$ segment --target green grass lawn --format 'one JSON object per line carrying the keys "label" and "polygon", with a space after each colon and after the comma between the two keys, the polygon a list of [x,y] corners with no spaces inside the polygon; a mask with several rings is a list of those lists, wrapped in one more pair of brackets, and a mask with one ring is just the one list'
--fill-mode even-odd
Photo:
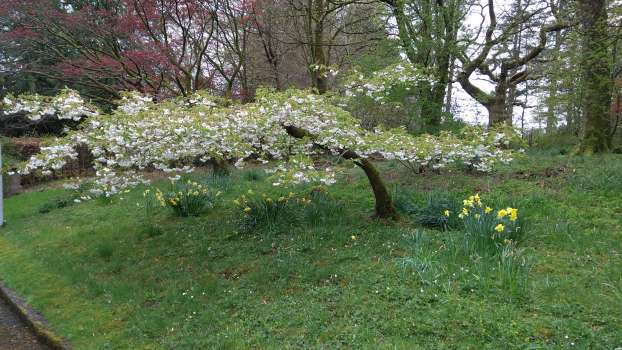
{"label": "green grass lawn", "polygon": [[[489,349],[613,349],[622,345],[622,156],[584,157],[534,155],[492,175],[479,176],[457,173],[421,176],[409,174],[395,164],[382,163],[386,180],[403,203],[422,205],[430,195],[460,198],[479,192],[487,205],[517,207],[524,224],[524,236],[515,249],[495,257],[483,257],[461,250],[464,232],[427,229],[418,224],[419,217],[406,215],[400,223],[377,222],[370,218],[373,199],[365,178],[355,169],[329,189],[329,200],[314,210],[283,215],[268,226],[241,226],[242,211],[231,201],[250,190],[278,196],[280,192],[255,170],[235,171],[228,180],[197,176],[223,192],[223,202],[200,217],[179,218],[163,208],[148,216],[137,204],[143,203],[142,187],[106,202],[97,200],[73,205],[56,205],[68,190],[51,189],[26,193],[5,201],[7,226],[0,230],[0,277],[48,319],[53,329],[78,349],[156,349],[249,348],[272,349],[294,348]],[[297,193],[310,193],[309,186],[292,189]]]}

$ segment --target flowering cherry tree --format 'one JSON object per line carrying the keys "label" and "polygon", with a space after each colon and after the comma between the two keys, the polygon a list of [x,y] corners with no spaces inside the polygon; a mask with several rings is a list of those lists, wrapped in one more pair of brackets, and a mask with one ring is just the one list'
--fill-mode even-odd
{"label": "flowering cherry tree", "polygon": [[346,78],[343,84],[345,90],[344,92],[346,97],[365,96],[371,98],[376,102],[384,104],[394,89],[400,87],[409,90],[415,86],[417,82],[430,82],[434,79],[422,69],[414,66],[409,61],[401,61],[374,72],[370,76],[366,76],[355,70]]}
{"label": "flowering cherry tree", "polygon": [[9,95],[5,96],[2,102],[4,109],[3,114],[7,115],[24,113],[29,120],[34,122],[38,121],[45,117],[55,117],[62,120],[68,120],[79,121],[85,117],[97,115],[99,113],[96,107],[87,104],[81,96],[74,90],[65,88],[57,95],[53,97],[43,96],[37,94],[29,95],[20,95],[19,99]]}
{"label": "flowering cherry tree", "polygon": [[436,136],[427,135],[415,137],[400,129],[370,131],[362,128],[356,119],[346,111],[330,103],[330,97],[319,96],[303,90],[290,90],[283,92],[260,90],[255,103],[232,105],[204,93],[197,93],[189,97],[164,100],[158,103],[136,92],[125,94],[116,110],[108,114],[94,113],[75,130],[44,147],[18,170],[23,174],[37,172],[48,174],[59,169],[70,159],[78,157],[75,148],[83,144],[92,152],[96,174],[91,196],[109,196],[146,181],[142,176],[142,170],[156,169],[169,173],[173,179],[181,173],[193,171],[195,165],[212,160],[229,160],[241,168],[248,159],[272,164],[268,171],[273,173],[273,185],[280,186],[303,183],[318,182],[329,185],[336,182],[336,174],[342,169],[319,161],[319,157],[328,153],[341,158],[361,168],[369,180],[376,201],[375,212],[377,217],[394,219],[398,218],[388,191],[379,172],[373,164],[372,158],[396,159],[406,164],[415,164],[441,168],[457,163],[464,163],[482,171],[490,171],[494,162],[510,162],[512,152],[506,147],[512,134],[506,130],[473,131],[464,138],[447,133]]}

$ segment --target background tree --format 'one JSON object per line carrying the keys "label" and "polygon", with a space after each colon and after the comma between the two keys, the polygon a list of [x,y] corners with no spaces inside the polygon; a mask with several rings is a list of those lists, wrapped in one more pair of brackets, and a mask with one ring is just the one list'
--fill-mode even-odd
{"label": "background tree", "polygon": [[430,83],[421,83],[416,86],[414,93],[419,105],[418,116],[425,119],[425,124],[432,127],[436,127],[440,125],[445,100],[446,92],[449,88],[452,74],[452,67],[457,51],[457,34],[466,14],[466,2],[462,0],[427,0],[421,1],[383,0],[389,7],[397,25],[397,30],[403,51],[408,59],[414,66],[425,67],[434,80]]}
{"label": "background tree", "polygon": [[328,90],[330,76],[345,62],[344,58],[353,51],[358,52],[364,50],[372,42],[385,36],[384,25],[376,20],[381,18],[381,9],[375,1],[357,0],[340,0],[336,1],[322,0],[288,0],[288,9],[291,27],[284,28],[287,42],[300,48],[303,52],[310,79],[311,86],[321,94]]}
{"label": "background tree", "polygon": [[119,90],[135,90],[166,96],[179,94],[187,95],[199,89],[221,89],[223,94],[232,95],[233,86],[243,75],[246,30],[245,17],[247,6],[242,2],[226,0],[207,1],[193,0],[132,0],[66,1],[61,3],[50,0],[8,0],[0,3],[0,15],[7,28],[1,38],[3,54],[14,69],[57,80],[91,93],[103,100],[117,96]]}
{"label": "background tree", "polygon": [[581,23],[582,38],[581,65],[585,81],[585,90],[583,102],[584,116],[584,128],[579,153],[597,153],[609,151],[610,145],[610,114],[612,83],[608,38],[607,5],[606,0],[579,0],[577,4],[578,8],[578,13]]}
{"label": "background tree", "polygon": [[[487,5],[482,7],[482,24],[472,36],[467,35],[463,40],[465,46],[463,53],[459,56],[462,66],[457,76],[457,80],[465,91],[479,103],[485,107],[489,114],[488,125],[503,123],[512,124],[512,115],[509,111],[508,104],[508,95],[511,90],[532,77],[533,72],[530,64],[545,50],[549,33],[556,32],[566,27],[565,23],[549,23],[550,10],[546,4],[523,1],[518,6],[514,6],[512,12],[503,16],[504,22],[499,24],[494,0],[488,0]],[[536,33],[537,40],[523,52],[512,55],[502,48],[517,35],[521,35],[524,31]],[[494,87],[494,92],[488,93],[478,87],[470,80],[475,71],[487,77]],[[478,40],[481,32],[485,32],[482,41]]]}
{"label": "background tree", "polygon": [[10,69],[80,87],[84,91],[104,99],[110,96],[118,96],[118,89],[133,89],[145,91],[160,92],[168,67],[167,62],[156,45],[145,45],[143,33],[135,31],[138,21],[134,15],[126,15],[120,3],[109,1],[89,1],[61,2],[46,0],[29,1],[21,0],[7,0],[0,3],[0,17],[4,24],[0,47]]}

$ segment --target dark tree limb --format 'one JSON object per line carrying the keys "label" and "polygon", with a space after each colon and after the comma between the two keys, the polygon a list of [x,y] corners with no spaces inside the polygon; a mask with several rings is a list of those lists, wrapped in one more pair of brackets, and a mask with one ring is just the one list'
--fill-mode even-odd
{"label": "dark tree limb", "polygon": [[[387,219],[396,221],[400,219],[393,203],[392,198],[378,171],[371,161],[362,157],[354,151],[349,149],[339,150],[340,155],[345,159],[353,160],[354,164],[361,168],[365,173],[370,183],[375,199],[375,212],[374,216],[381,219]],[[289,136],[300,139],[305,138],[314,138],[311,133],[304,129],[290,125],[283,126]],[[315,144],[320,147],[326,149],[323,145]]]}

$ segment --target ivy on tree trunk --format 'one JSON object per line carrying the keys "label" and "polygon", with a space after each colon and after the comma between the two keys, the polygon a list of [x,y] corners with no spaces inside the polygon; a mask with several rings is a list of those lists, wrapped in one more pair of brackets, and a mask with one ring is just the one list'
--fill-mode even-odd
{"label": "ivy on tree trunk", "polygon": [[607,152],[610,147],[610,112],[612,84],[608,54],[607,34],[607,4],[605,0],[580,0],[579,9],[583,33],[582,67],[585,83],[583,106],[584,118],[584,127],[582,140],[579,149],[579,153],[598,153]]}

